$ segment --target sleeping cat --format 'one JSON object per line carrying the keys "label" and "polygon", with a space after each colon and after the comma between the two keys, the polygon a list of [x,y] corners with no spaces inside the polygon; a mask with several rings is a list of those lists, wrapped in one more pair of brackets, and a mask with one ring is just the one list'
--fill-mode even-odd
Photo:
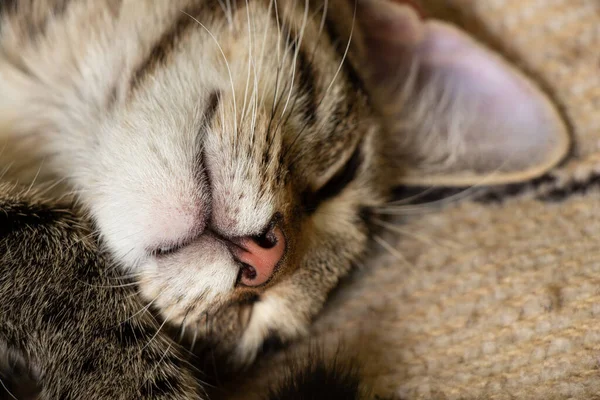
{"label": "sleeping cat", "polygon": [[[14,0],[0,3],[0,118],[1,164],[6,171],[4,179],[33,185],[55,181],[55,197],[73,193],[89,214],[120,275],[135,279],[144,305],[156,311],[165,327],[174,328],[184,341],[211,343],[235,365],[249,365],[269,339],[286,341],[307,333],[310,323],[340,279],[369,254],[370,218],[388,203],[393,188],[400,184],[459,185],[507,183],[539,176],[560,161],[568,149],[566,129],[549,101],[527,78],[454,27],[438,21],[424,21],[413,7],[393,0],[247,0]],[[138,383],[143,364],[129,376],[126,365],[106,370],[106,383],[117,375]],[[68,353],[31,355],[62,360],[45,364],[46,374],[61,374],[58,364],[68,361]],[[132,301],[117,289],[106,304]],[[74,375],[64,376],[54,383],[72,388]],[[27,324],[17,315],[1,324]],[[22,300],[10,296],[0,302],[11,305]],[[162,352],[169,355],[168,339],[161,339]],[[80,307],[93,307],[82,293]],[[26,347],[23,341],[6,339],[13,345]],[[115,312],[112,323],[125,317]],[[188,376],[180,380],[193,387]]]}

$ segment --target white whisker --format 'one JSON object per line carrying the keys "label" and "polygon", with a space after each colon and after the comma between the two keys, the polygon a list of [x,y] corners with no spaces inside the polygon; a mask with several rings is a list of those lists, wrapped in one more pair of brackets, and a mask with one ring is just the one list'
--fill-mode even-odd
{"label": "white whisker", "polygon": [[11,398],[15,400],[18,400],[9,390],[5,385],[0,377],[0,385]]}
{"label": "white whisker", "polygon": [[44,161],[43,159],[36,173],[27,190],[24,195],[28,195],[29,194],[38,178],[44,163]]}
{"label": "white whisker", "polygon": [[391,224],[375,218],[373,219],[373,223],[388,230],[405,236],[410,237],[432,246],[438,246],[440,243],[448,247],[458,249],[460,246],[456,243],[449,240],[439,240],[441,239],[433,240],[426,236],[418,234],[411,230],[402,228],[396,225]]}
{"label": "white whisker", "polygon": [[233,117],[234,125],[234,132],[238,132],[237,123],[237,109],[235,91],[235,87],[230,66],[229,62],[221,46],[216,38],[212,32],[203,24],[197,19],[188,13],[182,10],[181,12],[185,14],[192,19],[204,29],[211,37],[217,46],[226,65],[231,85],[233,102],[234,110],[234,119]]}
{"label": "white whisker", "polygon": [[356,20],[357,4],[357,0],[355,0],[352,23],[348,41],[341,61],[336,72],[325,93],[324,98],[330,90],[338,76],[340,72],[347,57],[350,47],[354,32]]}
{"label": "white whisker", "polygon": [[486,184],[482,182],[472,186],[453,195],[437,200],[410,206],[402,206],[386,205],[376,209],[376,213],[380,214],[397,215],[407,215],[420,214],[428,212],[435,208],[446,206],[473,195],[475,191]]}
{"label": "white whisker", "polygon": [[159,334],[162,329],[167,323],[170,316],[172,312],[170,312],[164,319],[164,320],[157,330],[155,334],[152,336],[148,342],[142,349],[146,349]]}
{"label": "white whisker", "polygon": [[416,194],[408,197],[393,201],[389,202],[388,205],[401,205],[410,203],[417,199],[430,193],[436,190],[436,188],[432,186]]}
{"label": "white whisker", "polygon": [[287,99],[282,112],[281,115],[284,116],[288,106],[291,98],[294,86],[295,77],[296,73],[297,61],[301,46],[303,41],[306,28],[308,22],[309,8],[309,4],[308,0],[305,0],[305,7],[303,19],[300,31],[298,37],[293,39],[297,42],[295,53],[292,62],[292,70],[290,83],[290,87]]}
{"label": "white whisker", "polygon": [[247,104],[248,98],[247,100],[250,82],[251,72],[251,68],[253,53],[252,55],[253,50],[253,46],[251,26],[249,5],[248,0],[246,0],[246,8],[248,31],[248,53],[249,51],[248,60],[247,76],[244,96],[244,100],[242,109],[242,113],[240,119],[243,122],[245,116]]}
{"label": "white whisker", "polygon": [[381,237],[377,235],[374,235],[373,237],[375,241],[396,258],[400,261],[405,263],[409,265],[411,265],[403,254],[396,249]]}
{"label": "white whisker", "polygon": [[[263,34],[262,46],[261,53],[259,60],[260,60],[260,65],[258,69],[258,73],[262,76],[263,70],[265,63],[265,52],[267,40],[269,36],[271,24],[267,24]],[[261,108],[264,104],[265,98],[266,98],[265,94],[268,87],[268,85],[264,85],[262,91],[260,95],[261,103]],[[274,0],[270,0],[269,7],[266,15],[270,18],[271,14],[273,11],[272,9],[274,4]]]}
{"label": "white whisker", "polygon": [[161,290],[158,295],[139,310],[119,323],[117,326],[122,324],[136,317],[137,315],[141,315],[147,312],[151,306],[158,298],[163,292]]}

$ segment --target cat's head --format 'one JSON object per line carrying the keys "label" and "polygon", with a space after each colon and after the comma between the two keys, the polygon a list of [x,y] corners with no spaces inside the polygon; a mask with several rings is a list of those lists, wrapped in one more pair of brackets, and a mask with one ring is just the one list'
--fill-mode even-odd
{"label": "cat's head", "polygon": [[[369,236],[368,215],[386,202],[393,187],[403,183],[461,185],[508,182],[536,176],[558,162],[568,148],[563,126],[545,97],[526,79],[497,57],[457,30],[439,22],[423,22],[414,10],[391,0],[323,2],[267,1],[236,2],[231,8],[187,8],[171,20],[135,69],[127,97],[99,127],[93,155],[81,176],[85,198],[110,249],[138,279],[143,296],[169,321],[193,335],[224,309],[232,310],[237,328],[247,326],[251,320],[281,319],[284,336],[301,332],[331,288],[364,255]],[[269,324],[256,328],[256,337],[268,335]],[[260,339],[249,338],[246,345],[259,344]]]}

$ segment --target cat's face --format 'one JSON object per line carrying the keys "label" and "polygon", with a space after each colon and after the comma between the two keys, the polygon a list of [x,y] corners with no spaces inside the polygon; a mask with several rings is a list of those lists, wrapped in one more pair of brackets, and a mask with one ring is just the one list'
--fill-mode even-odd
{"label": "cat's face", "polygon": [[129,105],[115,111],[101,128],[94,159],[89,166],[98,172],[91,187],[92,211],[108,245],[138,279],[142,293],[170,323],[183,324],[190,333],[207,323],[206,316],[226,304],[250,302],[300,269],[345,270],[364,252],[368,228],[361,212],[382,202],[388,189],[379,175],[383,168],[375,143],[379,129],[349,63],[341,63],[347,43],[334,43],[322,25],[323,9],[316,7],[305,10],[302,4],[283,4],[277,12],[265,2],[253,2],[249,9],[239,8],[230,22],[221,16],[204,27],[194,20],[198,15],[183,15],[185,27],[164,61],[149,60],[142,64],[130,92]]}

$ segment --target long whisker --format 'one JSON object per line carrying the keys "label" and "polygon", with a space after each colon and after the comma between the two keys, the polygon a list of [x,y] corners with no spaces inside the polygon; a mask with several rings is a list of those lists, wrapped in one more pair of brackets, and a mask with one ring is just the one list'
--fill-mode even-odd
{"label": "long whisker", "polygon": [[282,112],[281,115],[284,116],[288,106],[291,98],[294,85],[297,66],[297,62],[300,49],[302,45],[307,24],[308,24],[309,6],[309,1],[305,0],[305,8],[301,27],[300,32],[297,39],[297,43],[295,52],[294,57],[292,61],[292,71],[290,83],[290,88],[287,99]]}
{"label": "long whisker", "polygon": [[249,51],[248,60],[247,75],[242,112],[240,119],[243,121],[245,116],[247,104],[247,100],[250,82],[251,72],[251,67],[253,55],[253,44],[251,26],[249,6],[248,0],[246,0],[246,8],[248,31],[248,53]]}
{"label": "long whisker", "polygon": [[[291,46],[292,46],[291,33],[291,29],[285,24],[279,27],[279,14],[276,14],[278,26],[281,33],[281,30],[285,31],[286,35],[285,41],[286,45],[284,47],[283,58],[279,60],[278,71],[278,82],[276,83],[276,87],[280,86],[279,85],[279,77],[281,77],[280,71],[285,65],[287,61]],[[285,97],[284,96],[286,90],[284,89],[279,97],[277,97],[277,92],[274,98],[274,102],[273,111],[271,119],[273,119],[277,110],[280,109],[281,104]],[[281,34],[280,32],[278,43],[281,43]],[[284,16],[287,12],[287,8],[283,12]],[[290,86],[293,86],[293,82],[290,82]],[[269,123],[269,128],[270,130],[271,123]],[[289,6],[293,8],[293,5]]]}
{"label": "long whisker", "polygon": [[459,201],[470,197],[486,183],[482,182],[471,186],[457,193],[441,199],[411,206],[395,206],[393,205],[383,206],[374,210],[376,214],[393,215],[409,215],[420,214],[428,212],[433,208],[446,206]]}
{"label": "long whisker", "polygon": [[217,46],[226,65],[231,85],[234,110],[234,132],[238,133],[237,120],[237,108],[235,92],[235,87],[230,66],[229,62],[225,54],[223,49],[218,41],[212,32],[203,24],[197,19],[188,13],[182,10],[181,12],[185,14],[193,20],[203,28],[211,37]]}
{"label": "long whisker", "polygon": [[280,22],[280,19],[278,7],[277,0],[273,0],[274,6],[275,16],[278,33],[277,32],[278,37],[277,41],[278,45],[276,48],[277,59],[278,63],[276,75],[275,87],[275,91],[273,101],[270,125],[272,121],[275,114],[278,94],[279,88],[279,77],[281,69],[282,64],[281,57],[281,50],[279,45],[281,42],[282,30]]}
{"label": "long whisker", "polygon": [[386,241],[380,236],[378,235],[374,235],[373,238],[380,245],[397,259],[402,262],[406,263],[407,265],[411,265],[404,255],[396,249]]}
{"label": "long whisker", "polygon": [[[330,92],[332,87],[340,73],[346,60],[351,44],[353,38],[356,20],[357,6],[358,0],[355,0],[354,5],[353,15],[351,28],[345,50],[341,60],[335,73],[325,92],[321,98],[316,108],[319,109],[324,101],[327,97]],[[289,151],[308,126],[306,123],[299,131],[292,143],[288,148]],[[328,121],[325,118],[318,129],[319,133],[323,131]],[[294,159],[290,161],[290,164],[294,164],[299,158],[301,154],[305,154],[301,151]],[[324,26],[325,19],[323,19],[322,23]],[[325,13],[329,10],[325,9]]]}
{"label": "long whisker", "polygon": [[339,66],[325,93],[324,98],[331,89],[339,74],[347,57],[350,47],[354,32],[356,19],[357,8],[357,4],[358,0],[355,0],[352,22],[351,28],[348,41],[341,61]]}
{"label": "long whisker", "polygon": [[4,390],[12,399],[17,400],[18,400],[9,390],[7,387],[3,382],[1,378],[0,379],[0,385]]}
{"label": "long whisker", "polygon": [[139,285],[138,284],[138,282],[124,283],[125,284],[115,285],[96,285],[88,283],[82,280],[77,278],[77,280],[87,286],[95,288],[106,289],[113,289],[126,288]]}
{"label": "long whisker", "polygon": [[121,280],[121,281],[125,280],[136,279],[143,276],[143,273],[133,273],[131,274],[127,274],[116,276],[110,276],[106,277],[106,279],[111,280]]}
{"label": "long whisker", "polygon": [[[329,1],[325,0],[324,2],[322,15],[318,33],[311,55],[309,63],[313,63],[315,58],[316,52],[321,42],[321,36],[323,32],[325,24],[328,11]],[[286,153],[292,149],[293,149],[297,141],[302,135],[309,125],[307,121],[303,126],[298,132],[295,137],[288,146],[286,152],[284,152],[284,158]],[[295,100],[292,106],[292,110],[288,114],[287,119],[281,121],[278,126],[286,124],[291,116],[298,100],[298,96],[296,96]],[[321,99],[317,105],[316,109],[318,110],[321,106],[325,98],[325,94]],[[299,152],[304,154],[304,151]],[[315,12],[318,13],[319,9]],[[324,127],[324,124],[321,125]],[[293,164],[293,161],[290,163]],[[319,130],[322,131],[323,129]]]}
{"label": "long whisker", "polygon": [[[272,24],[268,23],[270,24],[266,24],[263,34],[261,53],[259,60],[260,60],[260,65],[258,69],[259,75],[262,76],[265,63],[265,52],[267,40],[269,36],[270,30]],[[259,98],[261,99],[261,108],[264,104],[265,99],[265,95],[268,85],[264,85],[261,93]],[[274,0],[270,0],[267,15],[270,19],[274,4]]]}
{"label": "long whisker", "polygon": [[169,343],[166,350],[165,350],[163,354],[159,360],[156,364],[152,369],[151,373],[150,373],[148,378],[140,385],[140,389],[150,380],[153,375],[154,371],[157,369],[164,359],[167,354],[170,350],[172,346],[172,343]]}
{"label": "long whisker", "polygon": [[416,239],[424,243],[429,245],[436,246],[441,243],[451,248],[459,248],[458,244],[449,240],[433,240],[427,236],[421,235],[412,231],[408,229],[404,229],[396,225],[388,223],[376,218],[372,219],[372,221],[374,224],[384,228],[390,231],[409,237]]}
{"label": "long whisker", "polygon": [[[315,55],[321,41],[321,37],[325,23],[325,19],[327,14],[328,0],[325,0],[324,5],[325,8],[323,12],[319,29],[308,63],[311,64],[314,62]],[[284,112],[282,112],[282,117],[274,130],[278,130],[280,126],[285,126],[293,115],[294,110],[299,102],[300,96],[295,96],[290,110],[284,118],[283,117]],[[288,148],[292,148],[295,143],[304,131],[307,126],[308,128],[308,123],[306,123],[296,136]],[[299,43],[296,46],[296,53],[298,53],[303,39],[296,38],[294,40]],[[321,8],[318,8],[309,20],[312,20],[312,17],[316,16]],[[305,32],[301,32],[301,36],[304,36]],[[296,65],[297,61],[295,58],[294,65]],[[317,108],[321,105],[321,101],[317,106]],[[292,77],[292,84],[294,83],[294,79]]]}
{"label": "long whisker", "polygon": [[436,190],[436,188],[432,186],[429,187],[413,195],[397,200],[392,201],[386,204],[391,205],[400,205],[409,204],[422,197]]}
{"label": "long whisker", "polygon": [[29,194],[38,178],[44,163],[44,161],[43,159],[36,173],[27,190],[24,195],[28,195]]}
{"label": "long whisker", "polygon": [[163,327],[167,324],[168,320],[171,315],[172,312],[170,312],[164,319],[164,320],[157,330],[156,332],[150,339],[146,345],[144,345],[142,349],[146,349],[159,334]]}
{"label": "long whisker", "polygon": [[[261,61],[260,58],[257,60],[255,58],[257,52],[253,50],[251,59],[252,63],[253,79],[253,88],[252,93],[250,98],[252,109],[250,127],[251,125],[251,135],[252,145],[254,142],[256,130],[256,123],[258,111],[258,86],[259,88],[258,80],[257,61]],[[251,21],[249,6],[248,11],[249,29],[250,31],[250,25],[252,33],[256,33],[256,26],[255,17]],[[264,41],[263,43],[263,47],[262,51],[264,51]]]}
{"label": "long whisker", "polygon": [[151,306],[158,298],[163,292],[161,291],[147,304],[139,310],[119,323],[118,325],[120,325],[130,320],[138,315],[139,315],[143,314],[147,312]]}

